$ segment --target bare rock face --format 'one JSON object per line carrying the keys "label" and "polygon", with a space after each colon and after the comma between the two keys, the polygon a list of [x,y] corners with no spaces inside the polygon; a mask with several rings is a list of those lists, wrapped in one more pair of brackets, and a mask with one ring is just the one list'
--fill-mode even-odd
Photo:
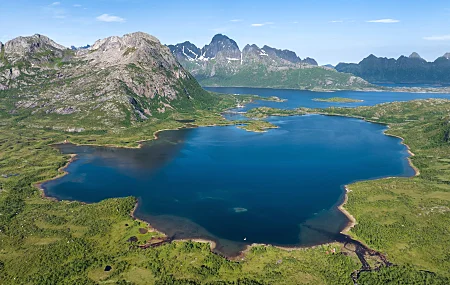
{"label": "bare rock face", "polygon": [[42,35],[37,34],[29,37],[19,37],[7,42],[4,47],[4,53],[6,59],[13,63],[20,59],[26,58],[26,57],[34,54],[43,53],[39,55],[45,56],[51,54],[59,56],[62,56],[63,51],[67,49],[63,46],[56,43],[47,37]]}
{"label": "bare rock face", "polygon": [[[86,50],[81,50],[76,53],[76,58],[87,63],[92,70],[108,71],[105,77],[100,79],[102,84],[109,85],[114,84],[120,81],[126,85],[135,94],[149,98],[154,98],[157,94],[172,100],[176,99],[177,93],[175,86],[179,79],[188,79],[190,75],[182,67],[176,60],[167,47],[163,45],[154,37],[141,32],[137,32],[119,37],[115,36],[97,41],[93,46]],[[106,87],[102,89],[108,90],[110,88]]]}
{"label": "bare rock face", "polygon": [[156,37],[140,32],[120,36],[114,36],[99,40],[91,47],[86,49],[70,50],[44,36],[38,35],[13,39],[5,44],[4,52],[8,67],[0,67],[0,88],[4,90],[14,88],[22,90],[20,100],[14,105],[18,109],[33,109],[33,113],[54,114],[65,116],[95,116],[104,125],[113,125],[122,120],[141,121],[157,115],[161,116],[168,112],[176,111],[180,108],[191,108],[197,98],[210,95],[200,87],[196,81],[178,62],[167,47],[161,44]]}
{"label": "bare rock face", "polygon": [[115,36],[100,40],[97,41],[93,46],[86,50],[82,50],[77,53],[77,56],[90,61],[94,64],[98,64],[106,66],[134,63],[138,61],[142,61],[154,67],[158,67],[160,66],[169,69],[179,66],[175,58],[171,55],[170,50],[159,42],[159,40],[152,36],[141,32],[137,32],[119,37]]}

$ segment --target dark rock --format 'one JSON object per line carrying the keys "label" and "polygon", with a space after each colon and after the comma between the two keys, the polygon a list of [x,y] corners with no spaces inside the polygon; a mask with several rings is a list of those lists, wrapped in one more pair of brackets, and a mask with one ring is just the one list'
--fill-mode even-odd
{"label": "dark rock", "polygon": [[185,60],[193,60],[198,59],[201,55],[201,49],[196,46],[188,41],[186,41],[186,42],[174,45],[170,45],[168,46],[173,55],[180,61]]}
{"label": "dark rock", "polygon": [[135,236],[130,237],[127,241],[127,242],[133,243],[134,242],[138,242],[138,238]]}
{"label": "dark rock", "polygon": [[241,53],[239,48],[236,42],[226,36],[221,34],[216,34],[213,38],[210,44],[205,46],[202,50],[202,55],[206,58],[215,58],[220,52],[224,57],[235,58],[240,58]]}
{"label": "dark rock", "polygon": [[270,55],[273,55],[293,63],[301,63],[302,61],[296,54],[295,52],[289,50],[285,50],[277,49],[265,45],[262,49]]}

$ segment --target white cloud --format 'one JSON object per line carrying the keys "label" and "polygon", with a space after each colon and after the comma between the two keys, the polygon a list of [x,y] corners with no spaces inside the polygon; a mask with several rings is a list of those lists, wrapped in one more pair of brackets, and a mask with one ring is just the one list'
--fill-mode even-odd
{"label": "white cloud", "polygon": [[330,23],[342,23],[345,21],[341,20],[332,20],[334,21],[330,21]]}
{"label": "white cloud", "polygon": [[392,19],[380,19],[376,20],[370,20],[366,22],[371,23],[384,23],[384,24],[399,23],[400,21],[401,20]]}
{"label": "white cloud", "polygon": [[80,8],[78,7],[82,7],[82,5],[78,4],[74,4],[73,7]]}
{"label": "white cloud", "polygon": [[267,25],[272,25],[275,23],[271,22],[266,22],[264,23],[255,23],[250,25],[253,27],[261,27]]}
{"label": "white cloud", "polygon": [[44,11],[52,16],[52,18],[59,19],[63,19],[67,17],[68,15],[65,9],[61,7],[61,2],[55,2],[43,7],[43,9]]}
{"label": "white cloud", "polygon": [[422,38],[425,40],[434,41],[450,41],[450,35],[442,35],[438,36],[432,36]]}
{"label": "white cloud", "polygon": [[103,14],[95,18],[98,20],[96,21],[107,22],[118,22],[122,23],[126,21],[125,19],[120,17],[107,14]]}
{"label": "white cloud", "polygon": [[240,19],[234,19],[230,20],[230,22],[241,22],[244,20]]}

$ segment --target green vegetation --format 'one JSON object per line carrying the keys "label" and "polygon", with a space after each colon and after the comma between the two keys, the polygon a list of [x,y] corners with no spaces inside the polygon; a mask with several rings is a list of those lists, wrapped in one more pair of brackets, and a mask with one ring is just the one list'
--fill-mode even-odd
{"label": "green vegetation", "polygon": [[286,116],[299,115],[306,114],[307,109],[303,108],[299,108],[291,110],[280,109],[268,107],[261,107],[257,108],[254,108],[246,112],[244,115],[249,118],[256,119],[261,119],[266,118],[270,116]]}
{"label": "green vegetation", "polygon": [[[237,260],[229,261],[212,253],[208,244],[193,242],[173,242],[159,247],[144,249],[137,247],[161,236],[143,222],[133,220],[130,214],[136,202],[134,198],[112,199],[88,205],[77,202],[58,202],[42,198],[40,191],[32,184],[57,176],[58,170],[70,159],[48,145],[67,139],[75,143],[136,147],[138,141],[153,139],[156,130],[184,127],[183,119],[200,126],[211,125],[248,124],[243,129],[261,131],[275,126],[260,120],[237,122],[228,122],[219,114],[239,102],[250,102],[255,96],[216,95],[197,93],[195,103],[188,99],[170,102],[177,111],[169,111],[153,118],[132,123],[127,118],[103,124],[95,119],[103,113],[95,113],[81,119],[78,114],[46,114],[27,109],[16,109],[19,94],[24,90],[12,89],[8,91],[0,91],[0,176],[0,197],[0,279],[3,284],[97,284],[101,283],[124,284],[352,284],[351,273],[361,267],[354,253],[337,244],[326,245],[307,249],[288,251],[269,246],[255,246]],[[360,182],[350,185],[351,190],[346,207],[359,223],[349,233],[355,238],[387,255],[390,261],[398,265],[371,272],[361,272],[358,284],[449,284],[450,242],[448,238],[450,223],[450,126],[449,119],[450,101],[437,99],[398,103],[351,109],[343,108],[279,110],[272,108],[259,108],[248,111],[249,118],[264,118],[271,115],[284,116],[312,113],[357,117],[391,125],[388,134],[402,136],[415,154],[413,162],[421,171],[421,175],[413,178],[397,178]],[[192,93],[199,88],[194,82],[186,81],[181,85]],[[130,93],[135,100],[137,108],[147,108],[149,103]],[[82,132],[68,132],[65,127],[75,122]],[[332,248],[337,248],[337,254],[327,254]],[[103,270],[108,265],[112,267],[111,271]]]}
{"label": "green vegetation", "polygon": [[420,175],[412,178],[393,178],[359,182],[349,185],[348,203],[344,207],[356,218],[357,224],[349,233],[352,237],[365,243],[371,248],[386,254],[389,260],[399,266],[383,269],[378,272],[366,272],[361,274],[360,284],[442,284],[448,284],[450,275],[450,242],[448,238],[450,230],[450,101],[441,99],[430,99],[405,102],[386,103],[371,107],[313,109],[278,110],[271,108],[259,108],[250,110],[247,115],[259,118],[274,115],[301,115],[307,113],[316,113],[330,115],[349,116],[389,125],[386,134],[401,137],[415,155],[411,158],[413,165],[420,170]]}
{"label": "green vegetation", "polygon": [[[211,252],[208,244],[193,242],[175,242],[154,248],[142,249],[137,246],[161,235],[142,222],[133,220],[130,214],[136,202],[135,198],[111,199],[95,204],[85,204],[77,202],[58,202],[42,198],[40,191],[32,184],[57,176],[57,169],[65,165],[69,157],[63,155],[48,145],[66,139],[78,143],[128,146],[136,146],[138,140],[151,139],[157,129],[180,127],[184,124],[173,120],[194,119],[196,124],[228,124],[216,112],[236,103],[236,97],[222,96],[215,106],[190,113],[173,113],[169,119],[156,119],[151,123],[145,121],[123,129],[108,129],[69,133],[62,130],[34,127],[31,123],[30,115],[36,126],[49,119],[41,115],[25,113],[20,110],[15,115],[9,112],[14,105],[11,92],[2,91],[0,95],[0,174],[15,174],[6,178],[0,176],[0,279],[2,284],[99,284],[103,283],[120,284],[351,284],[350,274],[360,266],[354,254],[342,254],[340,245],[334,244],[308,249],[289,251],[264,246],[254,247],[238,261],[230,261]],[[337,254],[327,254],[334,246],[337,250]],[[112,271],[104,271],[106,266],[112,266]],[[130,237],[137,237],[136,241],[129,242]],[[143,228],[151,230],[141,232]]]}
{"label": "green vegetation", "polygon": [[273,88],[302,89],[300,90],[352,90],[368,88],[373,88],[373,86],[365,81],[346,73],[340,73],[333,70],[318,67],[304,68],[289,68],[275,71],[264,65],[253,65],[242,67],[235,73],[230,73],[227,68],[214,68],[214,76],[210,78],[211,70],[215,66],[213,61],[203,70],[199,71],[197,66],[193,63],[185,62],[184,67],[189,70],[195,70],[195,75],[200,84],[204,86],[229,86]]}
{"label": "green vegetation", "polygon": [[259,132],[265,132],[269,129],[274,129],[279,127],[268,122],[259,120],[253,120],[246,123],[242,126],[239,126],[239,128],[244,129],[248,131]]}
{"label": "green vegetation", "polygon": [[348,103],[359,102],[363,102],[363,100],[354,99],[348,98],[337,97],[333,97],[331,98],[316,98],[312,100],[315,101],[323,102],[340,103]]}
{"label": "green vegetation", "polygon": [[362,272],[358,280],[360,284],[370,285],[385,284],[391,285],[396,284],[421,285],[424,284],[431,285],[435,285],[450,284],[450,279],[446,277],[439,276],[430,272],[420,271],[410,266],[395,266],[387,268],[382,268],[378,271],[367,273],[369,272]]}
{"label": "green vegetation", "polygon": [[449,277],[450,259],[450,241],[447,236],[450,231],[450,146],[449,141],[450,125],[449,120],[450,100],[430,99],[399,103],[382,104],[373,107],[343,108],[330,108],[319,111],[334,115],[347,115],[361,117],[376,122],[390,124],[386,134],[402,137],[415,155],[411,158],[413,163],[420,171],[420,175],[413,178],[396,178],[359,182],[348,186],[351,190],[346,208],[356,219],[358,223],[351,231],[351,235],[377,250],[387,253],[391,262],[404,265],[409,264],[417,269],[430,271]]}
{"label": "green vegetation", "polygon": [[124,53],[123,52],[123,56],[127,56],[133,53],[137,50],[135,47],[128,47]]}

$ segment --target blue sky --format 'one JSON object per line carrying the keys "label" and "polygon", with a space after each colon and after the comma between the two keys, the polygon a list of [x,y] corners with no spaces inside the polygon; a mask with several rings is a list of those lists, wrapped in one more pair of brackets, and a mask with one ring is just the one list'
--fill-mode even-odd
{"label": "blue sky", "polygon": [[164,45],[188,40],[201,47],[209,42],[214,34],[223,33],[236,40],[241,48],[247,43],[293,50],[302,58],[309,56],[318,60],[320,64],[344,62],[357,62],[372,53],[378,56],[397,57],[402,54],[409,55],[413,50],[429,61],[450,51],[450,0],[380,0],[376,1],[360,0],[322,0],[292,1],[280,0],[274,1],[258,0],[239,1],[205,0],[190,1],[174,0],[163,1],[143,0],[68,0],[55,1],[33,0],[0,0],[0,41],[4,42],[19,35],[43,34],[66,46],[91,44],[101,38],[137,31],[147,32],[159,38]]}

